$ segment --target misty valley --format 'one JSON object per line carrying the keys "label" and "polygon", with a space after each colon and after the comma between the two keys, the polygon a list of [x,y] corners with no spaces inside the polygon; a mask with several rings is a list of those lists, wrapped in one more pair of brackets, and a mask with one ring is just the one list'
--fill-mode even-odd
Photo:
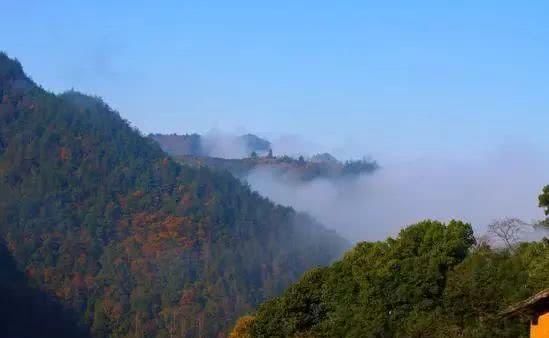
{"label": "misty valley", "polygon": [[[500,318],[499,313],[514,302],[543,287],[548,281],[549,241],[521,242],[521,233],[544,232],[545,223],[528,224],[517,221],[493,223],[484,233],[474,234],[470,223],[426,221],[408,226],[387,241],[361,242],[353,246],[337,232],[337,223],[322,225],[294,203],[295,209],[272,202],[257,191],[277,201],[277,194],[295,195],[288,188],[326,183],[345,188],[335,194],[351,194],[362,179],[371,179],[384,168],[371,160],[341,162],[328,153],[297,158],[273,153],[269,142],[253,135],[224,137],[223,141],[243,145],[242,157],[212,157],[188,145],[189,137],[199,150],[200,136],[176,136],[184,141],[167,143],[165,135],[143,136],[100,99],[71,91],[57,96],[45,91],[26,76],[18,62],[0,54],[1,181],[2,295],[12,300],[3,302],[4,332],[10,336],[170,336],[189,337],[226,336],[236,337],[311,336],[516,336],[525,333],[527,323],[519,318]],[[540,207],[549,208],[549,187],[539,196]],[[304,198],[315,201],[326,193],[315,189]],[[496,230],[517,228],[512,238]],[[211,150],[216,142],[207,141]]]}
{"label": "misty valley", "polygon": [[407,3],[275,1],[157,1],[131,2],[123,0],[83,2],[1,2],[3,36],[0,40],[0,338],[442,338],[549,338],[549,111],[549,46],[548,3],[435,2]]}

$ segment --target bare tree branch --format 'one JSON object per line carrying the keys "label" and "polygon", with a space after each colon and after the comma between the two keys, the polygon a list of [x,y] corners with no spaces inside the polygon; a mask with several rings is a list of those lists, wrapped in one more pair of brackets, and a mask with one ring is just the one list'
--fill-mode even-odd
{"label": "bare tree branch", "polygon": [[517,218],[503,218],[494,221],[488,225],[488,234],[495,238],[497,240],[501,241],[509,250],[513,250],[513,248],[520,238],[520,235],[523,230],[523,227],[528,224]]}

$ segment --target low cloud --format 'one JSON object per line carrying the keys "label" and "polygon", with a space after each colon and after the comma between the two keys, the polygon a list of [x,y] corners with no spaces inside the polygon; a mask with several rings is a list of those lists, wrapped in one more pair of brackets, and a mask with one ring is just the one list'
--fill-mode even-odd
{"label": "low cloud", "polygon": [[544,153],[524,147],[502,147],[476,156],[469,154],[463,159],[431,156],[409,161],[383,164],[381,169],[370,175],[365,175],[352,179],[317,179],[310,182],[301,182],[277,175],[267,168],[260,168],[250,173],[246,179],[253,189],[277,202],[311,214],[327,226],[336,230],[351,241],[383,239],[398,232],[402,227],[424,219],[435,219],[445,221],[455,218],[472,223],[478,234],[485,232],[487,224],[497,218],[510,216],[529,221],[543,218],[542,210],[537,207],[537,197],[544,185],[549,183],[549,164]]}
{"label": "low cloud", "polygon": [[222,132],[217,130],[211,130],[202,136],[202,144],[201,144],[203,153],[208,156],[221,158],[232,159],[248,157],[249,155],[249,150],[245,142],[235,134]]}

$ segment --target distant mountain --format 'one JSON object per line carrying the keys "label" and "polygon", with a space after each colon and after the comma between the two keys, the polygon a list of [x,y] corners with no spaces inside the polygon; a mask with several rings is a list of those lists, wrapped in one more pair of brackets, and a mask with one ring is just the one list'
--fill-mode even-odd
{"label": "distant mountain", "polygon": [[269,141],[252,134],[246,134],[239,137],[241,141],[245,144],[251,155],[252,152],[261,153],[267,153],[270,149],[271,151],[271,144]]}
{"label": "distant mountain", "polygon": [[241,148],[241,153],[245,158],[253,153],[267,154],[271,147],[271,142],[252,134],[247,134],[239,136],[229,136],[217,137],[216,135],[204,136],[197,134],[187,134],[183,135],[171,134],[150,134],[149,137],[156,141],[165,152],[175,156],[182,156],[186,155],[193,156],[210,156],[215,147],[219,147],[221,143],[227,143],[234,147]]}
{"label": "distant mountain", "polygon": [[[341,162],[329,153],[316,154],[309,159],[303,157],[295,158],[285,155],[273,156],[270,142],[252,134],[248,134],[236,137],[214,137],[206,138],[197,134],[176,135],[150,134],[149,137],[158,143],[162,149],[182,163],[197,167],[204,166],[217,171],[228,171],[238,178],[245,178],[253,169],[261,169],[272,170],[273,174],[301,181],[308,181],[318,178],[346,178],[371,173],[379,168],[376,161],[366,159]],[[236,158],[232,157],[228,158],[215,155],[224,153],[223,148],[234,148],[235,145],[246,150],[239,153],[243,156]]]}
{"label": "distant mountain", "polygon": [[160,145],[161,149],[171,155],[180,156],[185,155],[200,156],[204,154],[201,138],[200,134],[187,134],[183,135],[171,134],[150,134],[149,137],[156,141]]}
{"label": "distant mountain", "polygon": [[[253,192],[230,174],[205,168],[181,165],[165,154],[154,141],[141,135],[100,99],[73,92],[57,96],[42,90],[27,77],[19,63],[0,52],[0,236],[20,270],[24,271],[29,281],[76,313],[96,337],[209,337],[222,336],[237,316],[250,311],[259,303],[278,294],[308,268],[329,263],[339,255],[347,243],[333,232],[325,229],[307,216],[275,204]],[[6,332],[8,323],[3,323],[0,334]]]}
{"label": "distant mountain", "polygon": [[272,174],[280,176],[287,179],[307,182],[318,178],[339,179],[356,177],[362,174],[371,174],[379,168],[378,164],[374,161],[365,159],[353,161],[348,161],[343,163],[336,160],[306,160],[302,157],[297,159],[286,156],[257,156],[240,159],[226,159],[203,156],[176,156],[175,158],[182,163],[196,167],[207,167],[217,171],[228,171],[236,177],[242,179],[246,178],[247,175],[254,170],[270,170]]}

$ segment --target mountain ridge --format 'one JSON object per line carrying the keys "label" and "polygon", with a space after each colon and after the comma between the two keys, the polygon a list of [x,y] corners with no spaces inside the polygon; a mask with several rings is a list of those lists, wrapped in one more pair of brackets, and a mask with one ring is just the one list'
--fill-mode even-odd
{"label": "mountain ridge", "polygon": [[14,258],[33,282],[79,314],[94,336],[139,336],[176,335],[185,337],[223,335],[231,321],[263,300],[279,293],[309,267],[326,264],[337,257],[347,243],[305,215],[295,213],[291,208],[276,205],[255,193],[229,174],[178,164],[162,151],[154,141],[141,135],[101,100],[74,92],[57,95],[46,92],[28,79],[19,63],[0,54],[0,189],[0,234]]}
{"label": "mountain ridge", "polygon": [[[318,178],[331,179],[342,179],[356,177],[365,174],[370,174],[379,169],[379,165],[376,161],[364,158],[360,160],[349,160],[342,163],[329,153],[322,153],[314,155],[309,158],[302,157],[294,158],[287,155],[273,155],[270,142],[252,134],[215,138],[211,140],[198,134],[186,134],[182,135],[172,134],[149,134],[148,137],[157,142],[164,151],[171,155],[181,163],[197,167],[203,166],[218,171],[228,171],[236,177],[243,180],[254,170],[270,170],[273,175],[286,179],[308,182]],[[214,156],[221,153],[226,144],[233,144],[238,143],[238,148],[247,148],[244,152],[237,152],[242,156],[233,158]]]}
{"label": "mountain ridge", "polygon": [[214,133],[210,135],[201,135],[196,133],[188,134],[169,134],[153,133],[148,136],[157,142],[164,151],[173,156],[210,156],[214,155],[220,143],[231,144],[231,148],[238,148],[233,152],[237,155],[246,157],[254,153],[258,153],[267,154],[271,148],[271,142],[256,135],[249,133],[237,136],[229,135],[218,135]]}

